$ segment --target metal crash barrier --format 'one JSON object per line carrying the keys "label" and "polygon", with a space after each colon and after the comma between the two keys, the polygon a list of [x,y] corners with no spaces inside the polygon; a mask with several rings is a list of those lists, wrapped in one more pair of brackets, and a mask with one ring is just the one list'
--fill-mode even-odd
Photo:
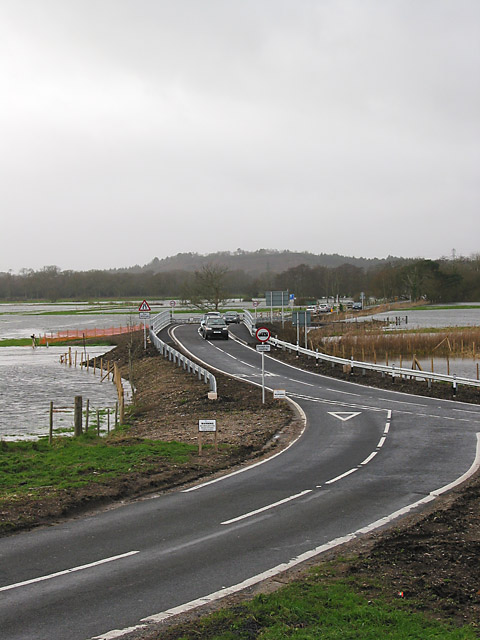
{"label": "metal crash barrier", "polygon": [[168,359],[190,373],[197,375],[199,380],[203,380],[210,385],[209,399],[217,399],[217,384],[215,376],[209,371],[202,367],[174,348],[162,341],[156,334],[168,326],[172,323],[172,315],[170,310],[163,311],[154,318],[149,331],[150,340],[162,356]]}

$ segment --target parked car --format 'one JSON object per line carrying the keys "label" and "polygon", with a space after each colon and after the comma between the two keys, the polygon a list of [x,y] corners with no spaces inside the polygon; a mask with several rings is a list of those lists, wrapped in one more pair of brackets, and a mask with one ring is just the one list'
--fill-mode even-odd
{"label": "parked car", "polygon": [[221,338],[228,339],[228,327],[225,321],[222,317],[213,317],[209,316],[201,324],[200,328],[200,332],[204,339]]}
{"label": "parked car", "polygon": [[224,319],[227,324],[236,323],[240,323],[241,319],[240,320],[240,316],[237,312],[231,311],[225,313],[223,317]]}
{"label": "parked car", "polygon": [[318,311],[321,313],[330,313],[332,310],[331,306],[327,304],[323,303],[318,305]]}

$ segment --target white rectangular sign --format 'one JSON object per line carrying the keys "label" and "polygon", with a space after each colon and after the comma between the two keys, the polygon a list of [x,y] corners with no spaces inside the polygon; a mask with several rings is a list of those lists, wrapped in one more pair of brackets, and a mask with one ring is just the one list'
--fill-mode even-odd
{"label": "white rectangular sign", "polygon": [[285,399],[286,397],[286,390],[282,389],[277,389],[273,390],[273,398],[276,399]]}
{"label": "white rectangular sign", "polygon": [[199,432],[216,432],[216,420],[199,420]]}
{"label": "white rectangular sign", "polygon": [[256,348],[257,352],[268,352],[272,349],[270,349],[270,345],[264,344],[259,344],[261,345],[256,345]]}
{"label": "white rectangular sign", "polygon": [[139,312],[139,318],[145,320],[150,318],[150,312]]}

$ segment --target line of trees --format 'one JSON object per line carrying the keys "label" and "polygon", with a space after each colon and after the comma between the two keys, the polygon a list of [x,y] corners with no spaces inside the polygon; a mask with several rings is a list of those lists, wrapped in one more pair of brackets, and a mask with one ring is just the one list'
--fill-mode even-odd
{"label": "line of trees", "polygon": [[234,297],[250,298],[264,296],[266,290],[290,290],[297,298],[314,299],[338,295],[358,298],[361,292],[373,298],[390,300],[403,297],[415,300],[424,298],[432,302],[480,301],[480,254],[467,258],[430,260],[422,259],[397,260],[366,268],[345,264],[335,267],[301,265],[289,268],[280,273],[263,273],[253,274],[240,270],[232,270],[220,265],[203,265],[195,272],[180,270],[157,273],[148,270],[140,273],[95,270],[83,272],[63,271],[54,266],[47,266],[38,271],[24,270],[18,274],[0,273],[0,300],[83,300],[109,298],[180,298],[191,301],[198,306],[217,306],[224,299]]}

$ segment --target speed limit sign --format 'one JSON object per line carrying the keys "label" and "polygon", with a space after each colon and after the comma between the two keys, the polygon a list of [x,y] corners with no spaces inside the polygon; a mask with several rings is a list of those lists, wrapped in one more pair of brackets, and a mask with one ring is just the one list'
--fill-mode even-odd
{"label": "speed limit sign", "polygon": [[171,300],[169,304],[170,304],[171,307],[175,307],[176,303],[176,301],[175,300]]}
{"label": "speed limit sign", "polygon": [[261,327],[257,329],[256,334],[256,338],[261,342],[266,342],[270,339],[271,335],[269,330],[265,327]]}

